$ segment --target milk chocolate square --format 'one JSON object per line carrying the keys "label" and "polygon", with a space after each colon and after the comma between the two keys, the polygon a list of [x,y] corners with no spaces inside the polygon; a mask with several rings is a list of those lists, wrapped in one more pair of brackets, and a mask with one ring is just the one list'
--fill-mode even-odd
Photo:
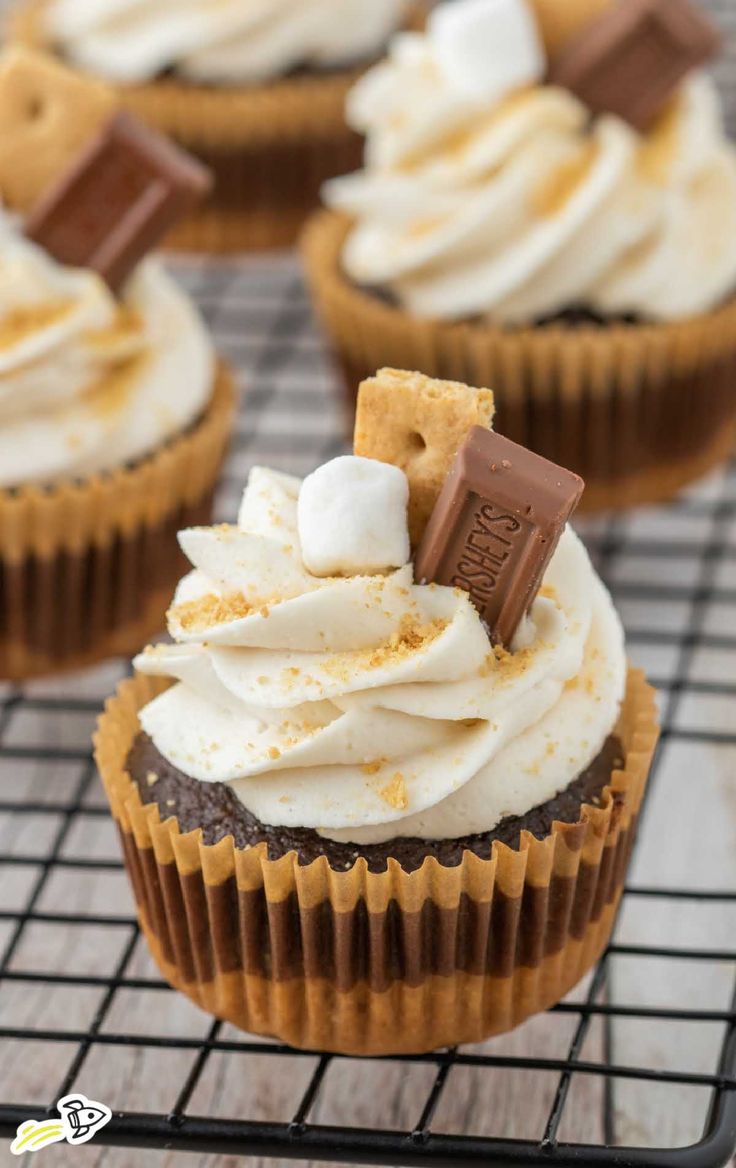
{"label": "milk chocolate square", "polygon": [[129,114],[116,114],[75,163],[29,215],[25,233],[63,264],[94,269],[117,291],[141,259],[161,240],[166,231],[211,189],[210,171],[159,133],[149,129]]}
{"label": "milk chocolate square", "polygon": [[576,475],[482,427],[474,427],[459,452],[433,512],[415,562],[415,578],[420,582],[434,582],[467,590],[487,626],[493,644],[508,648],[520,623],[536,597],[545,572],[567,522],[582,494],[585,483]]}
{"label": "milk chocolate square", "polygon": [[597,113],[611,112],[618,115],[641,131],[646,130],[662,111],[687,74],[716,55],[720,47],[720,36],[705,15],[689,0],[622,0],[600,18],[587,26],[551,65],[549,82],[570,90]]}

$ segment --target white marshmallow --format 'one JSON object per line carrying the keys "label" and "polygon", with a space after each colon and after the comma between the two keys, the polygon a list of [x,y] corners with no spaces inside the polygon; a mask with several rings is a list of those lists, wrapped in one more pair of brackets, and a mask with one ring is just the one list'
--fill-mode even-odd
{"label": "white marshmallow", "polygon": [[428,23],[429,36],[437,60],[447,80],[459,91],[474,99],[496,101],[508,93],[540,80],[546,71],[545,55],[535,17],[526,0],[455,0],[441,5],[431,13]]}
{"label": "white marshmallow", "polygon": [[330,461],[304,480],[300,492],[298,506],[298,526],[304,566],[314,576],[346,576],[375,574],[404,566],[410,559],[407,513],[409,490],[406,474],[397,467],[374,460],[352,456],[343,456]]}

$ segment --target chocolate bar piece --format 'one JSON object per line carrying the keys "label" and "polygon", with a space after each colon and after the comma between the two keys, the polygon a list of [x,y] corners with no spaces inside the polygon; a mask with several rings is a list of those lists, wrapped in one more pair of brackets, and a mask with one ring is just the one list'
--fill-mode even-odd
{"label": "chocolate bar piece", "polygon": [[581,497],[585,485],[581,478],[484,427],[474,427],[460,450],[431,517],[415,563],[416,580],[458,587],[468,592],[488,628],[493,644],[508,648],[521,621],[535,599],[547,567],[567,521]]}
{"label": "chocolate bar piece", "polygon": [[717,55],[720,47],[719,34],[704,14],[688,0],[623,0],[584,29],[551,65],[549,81],[573,92],[595,112],[610,112],[618,115],[641,131],[648,129],[689,72]]}
{"label": "chocolate bar piece", "polygon": [[64,264],[96,270],[116,292],[142,258],[159,242],[163,235],[211,189],[212,180],[209,170],[157,132],[150,130],[129,114],[119,113],[105,127],[70,169],[31,212],[26,223],[26,234]]}

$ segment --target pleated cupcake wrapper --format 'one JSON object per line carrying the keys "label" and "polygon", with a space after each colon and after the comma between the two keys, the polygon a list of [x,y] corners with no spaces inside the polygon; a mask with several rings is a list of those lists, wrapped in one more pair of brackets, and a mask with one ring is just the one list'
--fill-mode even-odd
{"label": "pleated cupcake wrapper", "polygon": [[525,832],[518,851],[496,843],[488,860],[467,851],[459,867],[446,867],[430,857],[417,872],[407,873],[392,859],[384,873],[371,872],[362,858],[348,871],[334,871],[324,856],[302,867],[295,853],[270,861],[265,844],[239,851],[230,837],[206,846],[198,829],[182,835],[175,817],[162,822],[157,805],[144,803],[124,764],[139,730],[138,710],[166,687],[166,682],[140,677],[124,682],[101,718],[96,739],[97,760],[119,832],[144,931],[165,978],[204,1009],[252,1033],[273,1035],[295,1046],[358,1054],[421,1052],[452,1043],[477,1041],[509,1029],[566,995],[607,945],[622,887],[657,735],[654,694],[640,673],[631,670],[619,730],[626,755],[625,768],[614,773],[599,806],[583,806],[579,824],[557,824],[542,842]]}
{"label": "pleated cupcake wrapper", "polygon": [[[175,228],[168,241],[173,246],[218,252],[291,246],[295,242],[310,212],[318,206],[321,186],[327,179],[357,169],[362,159],[362,139],[345,125],[345,104],[348,92],[367,67],[356,68],[329,72],[305,72],[263,85],[223,87],[197,85],[169,77],[148,84],[121,87],[116,91],[122,105],[203,159],[214,171],[216,182],[212,198]],[[23,43],[43,48],[42,12],[48,0],[25,0],[12,22],[12,36]],[[418,28],[424,20],[424,2],[418,0],[406,24]]]}
{"label": "pleated cupcake wrapper", "polygon": [[234,411],[234,387],[227,368],[220,366],[211,403],[197,425],[137,464],[83,480],[46,488],[35,486],[0,491],[0,679],[17,679],[81,667],[111,655],[130,655],[162,627],[175,583],[187,568],[176,541],[181,527],[211,522],[213,496],[227,444]]}
{"label": "pleated cupcake wrapper", "polygon": [[417,319],[401,308],[355,286],[342,274],[340,258],[349,225],[345,217],[322,211],[311,220],[303,237],[303,257],[316,305],[344,371],[350,415],[360,381],[383,366],[416,369],[428,375],[492,388],[496,394],[496,428],[508,437],[583,475],[588,483],[583,505],[592,510],[664,500],[729,456],[736,432],[736,300],[719,310],[675,324],[550,326],[506,330],[483,320],[453,323]]}
{"label": "pleated cupcake wrapper", "polygon": [[321,187],[328,178],[357,169],[362,157],[362,140],[346,126],[344,110],[347,93],[360,74],[356,71],[303,76],[256,88],[220,89],[195,87],[171,79],[120,93],[121,99],[134,113],[171,136],[213,168],[215,188],[209,200],[175,228],[167,242],[178,247],[224,252],[292,246],[311,211],[318,206]]}

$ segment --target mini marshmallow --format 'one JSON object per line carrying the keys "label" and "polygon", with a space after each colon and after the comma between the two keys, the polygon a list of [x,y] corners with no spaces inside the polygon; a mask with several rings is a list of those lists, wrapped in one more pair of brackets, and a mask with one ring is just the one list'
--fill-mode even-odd
{"label": "mini marshmallow", "polygon": [[496,101],[513,91],[541,80],[546,71],[545,54],[536,20],[527,0],[454,0],[435,9],[429,17],[428,32],[435,56],[445,77],[455,89],[473,99]]}
{"label": "mini marshmallow", "polygon": [[298,505],[298,527],[304,565],[313,576],[336,576],[371,575],[402,567],[410,560],[410,549],[407,514],[409,489],[407,477],[398,467],[375,460],[353,456],[343,456],[330,461],[305,479],[301,488]]}

